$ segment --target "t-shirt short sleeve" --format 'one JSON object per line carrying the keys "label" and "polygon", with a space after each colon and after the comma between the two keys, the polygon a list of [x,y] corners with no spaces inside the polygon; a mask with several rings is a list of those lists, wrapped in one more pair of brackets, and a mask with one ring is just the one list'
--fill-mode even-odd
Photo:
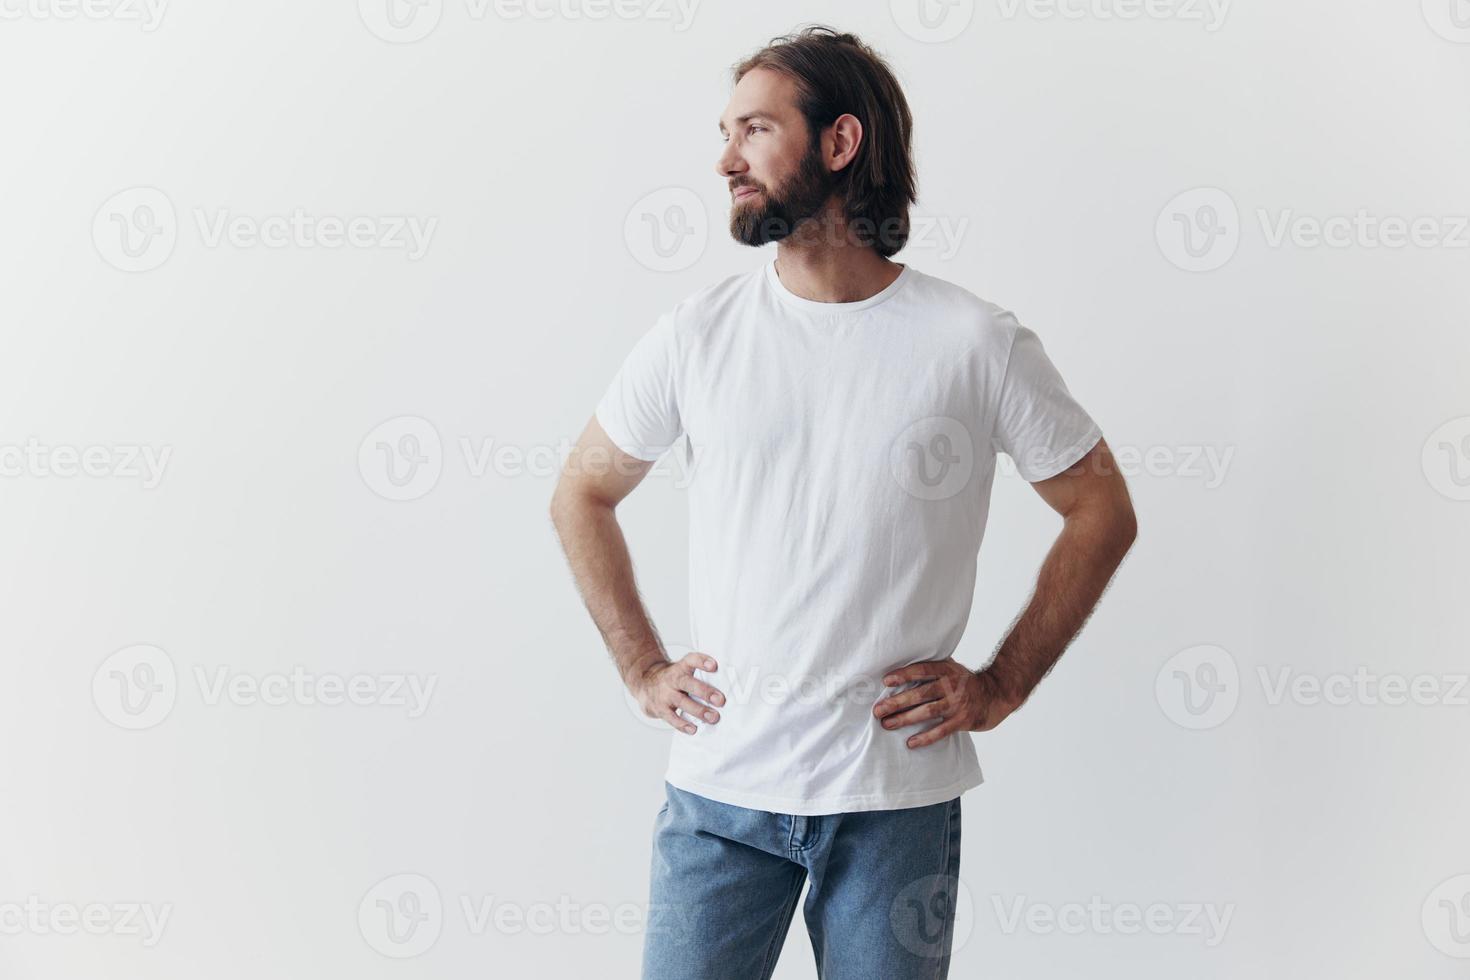
{"label": "t-shirt short sleeve", "polygon": [[1030,483],[1053,477],[1074,464],[1098,442],[1102,434],[1100,428],[1070,393],[1057,369],[1047,355],[1040,339],[1034,331],[1018,323],[1000,392],[994,434],[994,447],[1012,458],[1021,476]]}
{"label": "t-shirt short sleeve", "polygon": [[595,417],[609,437],[623,452],[646,461],[657,460],[683,433],[677,400],[675,378],[677,359],[673,313],[665,313],[634,345],[617,372],[596,407]]}

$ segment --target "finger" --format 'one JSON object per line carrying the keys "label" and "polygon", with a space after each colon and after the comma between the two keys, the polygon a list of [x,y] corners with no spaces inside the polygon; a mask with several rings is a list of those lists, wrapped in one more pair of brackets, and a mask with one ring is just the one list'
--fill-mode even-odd
{"label": "finger", "polygon": [[716,688],[696,678],[691,676],[681,681],[679,689],[714,705],[719,706],[723,705],[725,700],[724,695]]}
{"label": "finger", "polygon": [[660,717],[676,730],[689,735],[694,735],[698,728],[691,722],[681,716],[672,706],[667,706]]}
{"label": "finger", "polygon": [[719,722],[719,715],[713,709],[700,704],[680,691],[676,698],[676,707],[683,711],[687,717],[701,719],[712,724]]}
{"label": "finger", "polygon": [[875,716],[882,718],[922,703],[941,698],[944,693],[940,687],[932,683],[927,683],[881,700],[874,707]]}
{"label": "finger", "polygon": [[882,724],[885,729],[894,729],[915,724],[935,718],[944,717],[946,705],[945,701],[935,700],[891,716],[885,719]]}
{"label": "finger", "polygon": [[951,718],[922,733],[910,737],[907,741],[907,746],[911,749],[917,749],[934,743],[962,729],[959,722]]}
{"label": "finger", "polygon": [[911,681],[934,680],[942,676],[937,666],[939,662],[935,661],[928,661],[909,665],[890,672],[884,676],[883,681],[884,686],[900,686]]}
{"label": "finger", "polygon": [[681,659],[680,663],[690,670],[699,669],[709,672],[717,671],[718,666],[715,660],[706,654],[692,651]]}

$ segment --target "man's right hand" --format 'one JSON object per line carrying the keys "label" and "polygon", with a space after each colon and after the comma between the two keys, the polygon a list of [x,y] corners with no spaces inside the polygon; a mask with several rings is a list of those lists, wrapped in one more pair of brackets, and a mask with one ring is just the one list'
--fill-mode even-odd
{"label": "man's right hand", "polygon": [[697,726],[677,713],[681,710],[690,717],[700,719],[712,724],[721,720],[718,712],[694,700],[695,695],[711,705],[723,705],[725,701],[723,694],[712,686],[694,677],[695,670],[717,671],[717,663],[703,653],[691,652],[677,661],[661,660],[646,669],[629,687],[646,716],[664,720],[677,730],[690,735],[696,734]]}

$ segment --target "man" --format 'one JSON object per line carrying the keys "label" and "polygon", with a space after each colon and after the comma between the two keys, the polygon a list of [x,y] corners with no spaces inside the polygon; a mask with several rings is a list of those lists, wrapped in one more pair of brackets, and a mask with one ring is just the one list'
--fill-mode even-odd
{"label": "man", "polygon": [[[700,291],[668,311],[636,344],[598,404],[554,493],[552,516],[579,588],[626,684],[646,713],[677,731],[655,834],[644,978],[769,978],[804,884],[810,883],[803,913],[823,979],[901,980],[947,975],[959,864],[960,794],[982,782],[970,732],[991,730],[1021,705],[1084,624],[1136,535],[1131,503],[1097,425],[1070,394],[1035,334],[1000,307],[890,258],[905,244],[915,192],[909,108],[888,66],[857,38],[819,27],[777,40],[735,68],[735,87],[719,125],[725,144],[716,167],[732,193],[731,234],[749,246],[778,242],[774,261]],[[989,665],[976,672],[952,659],[968,618],[998,450],[1010,455],[1019,472],[1064,519],[1028,603]],[[689,491],[692,653],[671,662],[641,603],[615,508],[681,435],[699,466]]]}

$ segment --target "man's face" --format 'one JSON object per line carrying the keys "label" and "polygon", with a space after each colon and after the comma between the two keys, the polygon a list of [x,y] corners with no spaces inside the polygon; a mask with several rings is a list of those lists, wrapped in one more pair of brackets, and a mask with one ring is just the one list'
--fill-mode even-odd
{"label": "man's face", "polygon": [[725,146],[717,162],[717,172],[727,180],[732,196],[730,230],[734,239],[755,247],[788,237],[800,222],[817,214],[831,195],[835,180],[823,162],[820,147],[811,149],[806,122],[796,104],[798,94],[795,82],[787,76],[759,67],[746,73],[736,86],[719,124]]}

